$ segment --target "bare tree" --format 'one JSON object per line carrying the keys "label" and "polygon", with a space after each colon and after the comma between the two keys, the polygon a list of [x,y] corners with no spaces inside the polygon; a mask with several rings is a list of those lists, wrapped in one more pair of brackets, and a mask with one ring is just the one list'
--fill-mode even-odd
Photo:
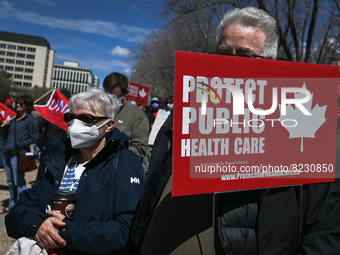
{"label": "bare tree", "polygon": [[162,28],[148,36],[134,49],[131,61],[141,82],[144,84],[163,88],[158,90],[167,95],[173,93],[174,63],[175,50],[206,53],[214,53],[215,29],[225,12],[231,9],[252,6],[262,9],[276,19],[279,36],[279,57],[290,61],[307,62],[329,64],[340,55],[336,52],[339,47],[340,33],[340,0],[278,0],[272,1],[257,0],[164,0],[164,12],[158,15],[165,21]]}
{"label": "bare tree", "polygon": [[172,95],[174,91],[174,75],[175,51],[182,51],[204,53],[213,53],[215,41],[214,36],[217,20],[209,9],[196,7],[198,8],[193,15],[189,13],[184,15],[180,12],[173,12],[172,8],[177,6],[169,6],[167,10],[167,15],[163,14],[161,15],[166,21],[163,27],[144,38],[143,42],[137,45],[132,51],[132,58],[131,63],[136,72],[131,78],[131,80],[140,83],[157,87],[156,91],[152,89],[152,94],[163,97],[164,96]]}

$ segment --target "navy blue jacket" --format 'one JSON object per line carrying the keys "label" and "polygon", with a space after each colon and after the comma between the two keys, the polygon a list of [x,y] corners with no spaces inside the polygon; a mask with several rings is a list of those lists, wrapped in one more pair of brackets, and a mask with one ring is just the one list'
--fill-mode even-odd
{"label": "navy blue jacket", "polygon": [[[128,137],[118,130],[114,128],[105,146],[91,161],[84,165],[86,168],[81,177],[77,190],[77,200],[72,220],[64,219],[67,224],[65,229],[58,232],[67,243],[65,254],[124,254],[126,247],[132,220],[143,191],[145,180],[145,176],[138,158],[132,151],[128,150]],[[46,218],[51,217],[45,212],[45,208],[49,203],[49,198],[53,190],[58,190],[64,172],[65,166],[71,156],[80,151],[71,149],[69,138],[49,144],[42,148],[42,158],[48,169],[44,175],[40,176],[32,188],[23,192],[19,200],[6,217],[5,221],[8,235],[14,238],[25,237],[34,237],[37,231]],[[118,163],[114,158],[120,150]]]}
{"label": "navy blue jacket", "polygon": [[19,154],[23,155],[27,152],[30,151],[29,146],[32,144],[37,142],[39,136],[39,132],[38,123],[31,113],[27,113],[25,117],[18,122],[15,118],[9,127],[8,132],[8,136],[4,148],[4,153],[12,155],[16,155],[15,143],[14,136],[15,131],[14,128],[14,122],[16,122],[16,136],[17,146],[19,150]]}

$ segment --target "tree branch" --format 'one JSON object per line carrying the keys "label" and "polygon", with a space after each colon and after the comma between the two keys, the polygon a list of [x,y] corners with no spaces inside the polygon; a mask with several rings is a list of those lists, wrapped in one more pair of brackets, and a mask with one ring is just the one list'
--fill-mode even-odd
{"label": "tree branch", "polygon": [[313,38],[314,30],[316,22],[318,12],[319,4],[319,0],[314,0],[312,16],[309,28],[307,40],[306,47],[306,51],[305,60],[304,62],[308,63],[310,59],[312,42]]}

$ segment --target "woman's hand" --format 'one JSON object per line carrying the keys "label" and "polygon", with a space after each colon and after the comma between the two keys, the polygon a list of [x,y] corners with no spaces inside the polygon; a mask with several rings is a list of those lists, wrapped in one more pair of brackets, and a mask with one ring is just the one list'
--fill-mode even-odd
{"label": "woman's hand", "polygon": [[54,210],[48,210],[47,213],[61,220],[61,221],[66,217],[58,211]]}
{"label": "woman's hand", "polygon": [[[37,234],[35,235],[35,239],[38,245],[42,248],[48,249],[53,248],[61,248],[66,245],[66,242],[58,233],[59,228],[62,227],[66,226],[66,223],[61,220],[63,219],[60,219],[60,212],[58,216],[58,217],[53,216],[45,220],[38,230]],[[53,212],[49,211],[49,214],[53,215],[59,213],[57,212]]]}

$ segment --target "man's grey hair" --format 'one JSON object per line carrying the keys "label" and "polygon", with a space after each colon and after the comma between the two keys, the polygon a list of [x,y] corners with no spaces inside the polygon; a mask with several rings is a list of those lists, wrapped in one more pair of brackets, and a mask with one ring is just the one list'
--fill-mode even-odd
{"label": "man's grey hair", "polygon": [[264,45],[262,47],[262,52],[265,58],[269,58],[276,59],[277,55],[278,47],[278,35],[277,31],[276,22],[274,18],[264,11],[253,7],[249,7],[241,9],[236,8],[226,13],[217,28],[216,35],[216,53],[221,42],[222,35],[226,28],[232,25],[237,24],[258,28],[265,33],[266,37]]}
{"label": "man's grey hair", "polygon": [[117,97],[115,96],[97,89],[90,89],[86,91],[74,95],[70,98],[69,103],[70,110],[71,112],[75,109],[83,108],[88,109],[94,112],[98,111],[103,115],[113,119],[117,116],[119,109],[118,105],[119,101]]}

